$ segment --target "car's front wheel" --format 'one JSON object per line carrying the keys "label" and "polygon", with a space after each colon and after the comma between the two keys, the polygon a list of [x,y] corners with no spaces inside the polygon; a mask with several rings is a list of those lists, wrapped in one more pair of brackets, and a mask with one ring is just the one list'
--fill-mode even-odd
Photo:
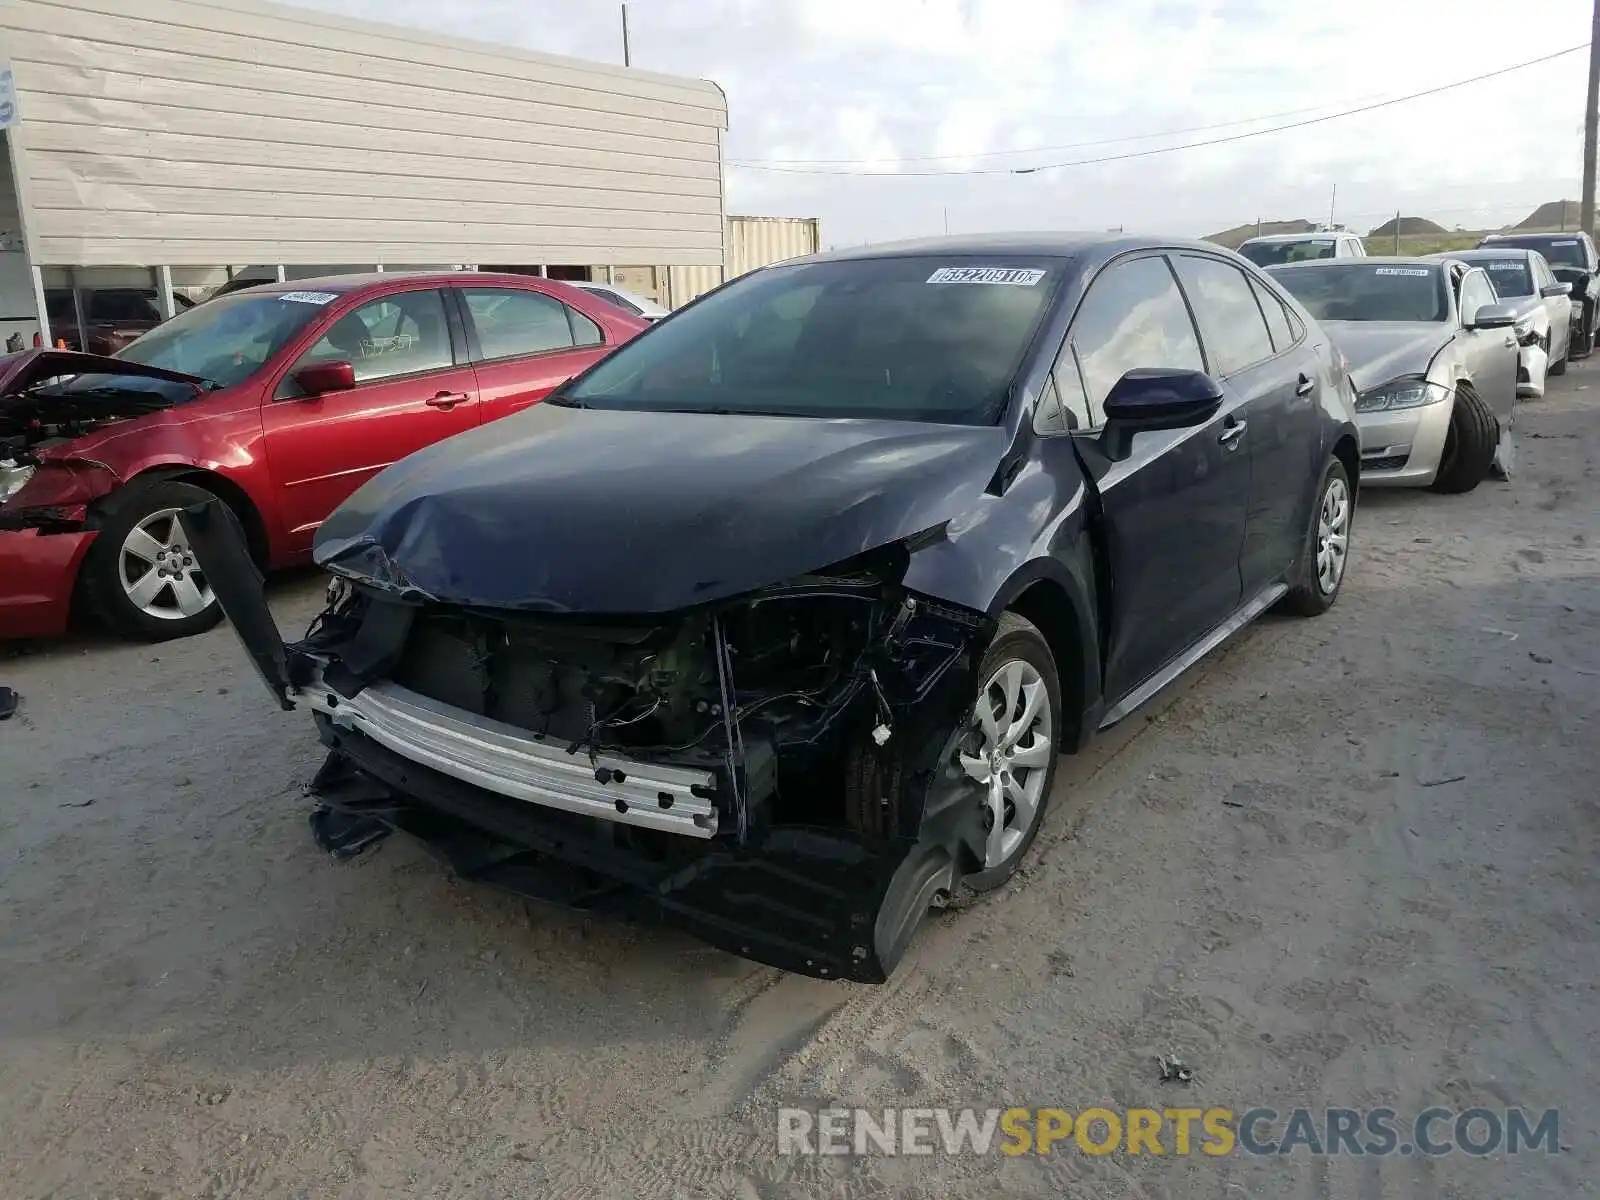
{"label": "car's front wheel", "polygon": [[216,498],[208,491],[182,482],[162,480],[133,484],[109,499],[99,532],[85,560],[81,585],[88,610],[107,628],[123,637],[145,641],[159,641],[192,635],[218,624],[223,611],[202,572],[177,515],[184,508]]}
{"label": "car's front wheel", "polygon": [[984,844],[982,867],[962,880],[968,888],[981,892],[996,889],[1012,876],[1040,829],[1057,765],[1057,742],[1064,718],[1059,678],[1051,650],[1036,626],[1011,612],[1001,617],[996,637],[985,654],[977,676],[980,684],[967,731],[957,752],[962,771],[982,789]]}
{"label": "car's front wheel", "polygon": [[1491,473],[1501,439],[1498,422],[1490,409],[1471,387],[1463,384],[1458,386],[1441,461],[1431,490],[1444,493],[1464,493],[1474,489]]}
{"label": "car's front wheel", "polygon": [[1346,571],[1355,501],[1347,470],[1341,460],[1334,456],[1325,469],[1296,577],[1282,603],[1285,611],[1302,616],[1315,616],[1327,611],[1337,600]]}

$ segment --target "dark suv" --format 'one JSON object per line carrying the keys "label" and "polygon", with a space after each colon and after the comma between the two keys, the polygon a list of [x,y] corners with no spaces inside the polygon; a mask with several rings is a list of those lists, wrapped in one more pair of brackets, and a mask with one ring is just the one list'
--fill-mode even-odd
{"label": "dark suv", "polygon": [[[81,288],[83,326],[81,330],[71,288],[52,288],[45,291],[46,308],[53,337],[65,340],[67,348],[95,354],[112,355],[164,320],[154,289],[122,288]],[[187,298],[175,294],[177,312],[193,306]]]}
{"label": "dark suv", "polygon": [[1588,356],[1595,346],[1597,312],[1600,308],[1600,259],[1593,241],[1586,232],[1497,234],[1490,235],[1481,240],[1478,248],[1511,247],[1536,251],[1544,256],[1558,281],[1571,284],[1572,318],[1573,322],[1570,355],[1574,359]]}

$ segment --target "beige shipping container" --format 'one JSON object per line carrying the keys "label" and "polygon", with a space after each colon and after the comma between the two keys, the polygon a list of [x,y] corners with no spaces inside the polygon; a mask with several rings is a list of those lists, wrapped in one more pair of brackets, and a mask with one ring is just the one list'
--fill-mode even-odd
{"label": "beige shipping container", "polygon": [[726,228],[726,270],[709,266],[673,266],[667,272],[669,299],[653,296],[658,302],[674,308],[679,307],[730,279],[761,267],[818,252],[821,248],[819,219],[751,216],[730,216]]}
{"label": "beige shipping container", "polygon": [[12,60],[19,99],[17,135],[22,221],[34,266],[487,262],[699,264],[721,269],[724,241],[721,145],[727,121],[726,99],[714,83],[482,44],[249,0],[7,0],[0,4],[0,53]]}

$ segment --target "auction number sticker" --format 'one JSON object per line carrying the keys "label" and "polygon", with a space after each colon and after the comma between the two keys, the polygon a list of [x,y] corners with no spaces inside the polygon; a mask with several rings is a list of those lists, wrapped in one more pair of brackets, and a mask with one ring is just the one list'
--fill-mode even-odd
{"label": "auction number sticker", "polygon": [[1570,239],[1568,240],[1557,240],[1550,243],[1554,247],[1566,247],[1579,245],[1576,239]]}
{"label": "auction number sticker", "polygon": [[1521,272],[1524,268],[1524,264],[1516,260],[1494,260],[1487,264],[1489,271],[1510,272]]}
{"label": "auction number sticker", "polygon": [[1044,277],[1046,271],[1038,269],[987,267],[945,267],[937,270],[926,280],[927,284],[961,283],[1033,287]]}
{"label": "auction number sticker", "polygon": [[280,294],[278,298],[285,301],[321,306],[329,303],[336,299],[339,294],[333,293],[306,291],[294,291]]}
{"label": "auction number sticker", "polygon": [[1433,274],[1432,269],[1424,268],[1375,268],[1375,274],[1381,276],[1394,276],[1427,277]]}

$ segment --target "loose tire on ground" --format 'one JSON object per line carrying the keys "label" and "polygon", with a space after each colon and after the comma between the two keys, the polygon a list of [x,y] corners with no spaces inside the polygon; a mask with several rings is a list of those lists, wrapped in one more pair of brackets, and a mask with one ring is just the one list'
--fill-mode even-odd
{"label": "loose tire on ground", "polygon": [[1431,489],[1439,493],[1460,494],[1473,490],[1489,475],[1499,439],[1498,422],[1488,407],[1471,387],[1463,385],[1458,387],[1441,464]]}
{"label": "loose tire on ground", "polygon": [[[156,514],[180,509],[217,498],[212,493],[193,485],[170,480],[155,480],[144,482],[136,481],[109,497],[102,507],[100,529],[84,561],[78,587],[87,616],[111,632],[131,640],[155,642],[190,636],[215,626],[224,616],[213,595],[201,610],[181,615],[173,592],[173,616],[157,616],[139,605],[129,594],[126,546],[132,533]],[[188,564],[189,580],[208,595],[202,576]]]}
{"label": "loose tire on ground", "polygon": [[[1324,613],[1336,602],[1347,570],[1349,543],[1355,507],[1355,495],[1343,462],[1333,456],[1325,469],[1316,497],[1294,581],[1280,604],[1282,610],[1293,615],[1311,617]],[[1330,588],[1322,572],[1323,555],[1338,550],[1338,565]],[[1342,504],[1342,511],[1331,511]]]}

